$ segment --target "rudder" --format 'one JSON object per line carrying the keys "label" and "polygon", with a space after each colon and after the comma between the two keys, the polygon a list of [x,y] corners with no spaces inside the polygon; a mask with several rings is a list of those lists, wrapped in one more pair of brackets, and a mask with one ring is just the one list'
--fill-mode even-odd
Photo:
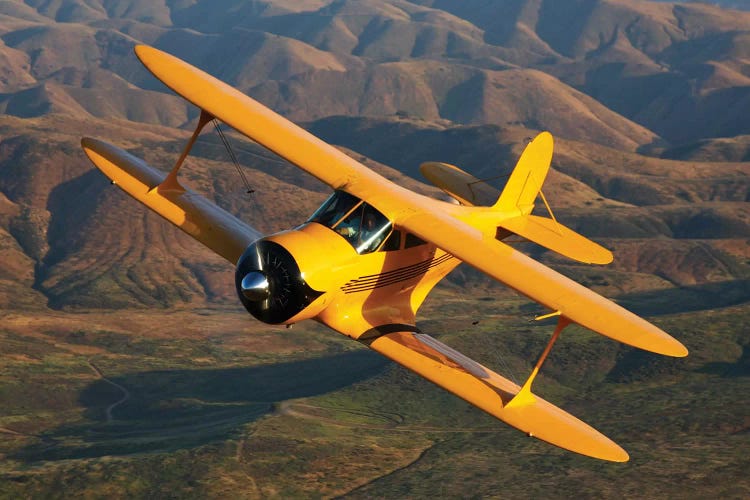
{"label": "rudder", "polygon": [[509,178],[504,189],[493,208],[506,212],[520,211],[521,216],[531,213],[538,194],[541,189],[550,167],[553,149],[553,139],[551,134],[545,131],[541,133],[527,145]]}

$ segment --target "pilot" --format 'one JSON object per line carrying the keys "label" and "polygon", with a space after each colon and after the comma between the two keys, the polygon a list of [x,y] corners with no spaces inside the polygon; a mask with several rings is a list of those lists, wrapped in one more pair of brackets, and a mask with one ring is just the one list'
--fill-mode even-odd
{"label": "pilot", "polygon": [[361,216],[361,210],[358,210],[355,214],[351,214],[350,217],[340,222],[338,226],[336,226],[335,231],[351,240],[356,240],[358,234],[360,230]]}
{"label": "pilot", "polygon": [[382,230],[382,225],[379,224],[377,214],[370,210],[366,206],[364,210],[358,210],[343,221],[335,228],[337,232],[346,238],[362,252],[368,253],[376,249],[380,244],[386,235]]}
{"label": "pilot", "polygon": [[365,214],[361,229],[360,241],[366,241],[375,234],[377,230],[376,223],[376,219],[375,214],[368,210]]}
{"label": "pilot", "polygon": [[360,235],[360,252],[367,253],[374,251],[378,248],[388,233],[383,224],[379,222],[376,214],[370,211],[365,213],[364,219]]}

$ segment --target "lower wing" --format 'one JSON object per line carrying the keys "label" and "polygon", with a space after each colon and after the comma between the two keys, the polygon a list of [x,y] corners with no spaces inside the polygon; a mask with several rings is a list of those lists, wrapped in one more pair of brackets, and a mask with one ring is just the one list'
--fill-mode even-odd
{"label": "lower wing", "polygon": [[363,336],[359,340],[378,352],[499,419],[531,436],[568,450],[599,459],[621,462],[628,461],[628,454],[617,444],[587,424],[550,403],[535,395],[521,404],[508,404],[520,390],[519,386],[426,334],[413,331],[398,331],[384,334],[377,333]]}
{"label": "lower wing", "polygon": [[111,181],[133,197],[235,265],[243,252],[250,244],[261,236],[259,232],[203,197],[175,183],[164,183],[166,174],[150,166],[140,159],[114,146],[99,140],[83,138],[82,147],[89,158]]}

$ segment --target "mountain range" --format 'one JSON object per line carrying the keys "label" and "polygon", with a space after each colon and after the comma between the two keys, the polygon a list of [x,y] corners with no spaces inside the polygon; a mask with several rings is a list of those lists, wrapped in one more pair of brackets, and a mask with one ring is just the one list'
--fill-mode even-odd
{"label": "mountain range", "polygon": [[[614,0],[565,2],[536,0],[398,1],[338,1],[112,2],[67,0],[63,2],[3,2],[0,6],[0,57],[4,58],[0,103],[4,114],[0,154],[0,189],[4,197],[4,226],[14,260],[11,289],[23,278],[24,293],[7,291],[6,296],[56,305],[96,302],[127,290],[126,303],[154,303],[153,295],[212,297],[218,293],[198,284],[216,282],[182,256],[158,254],[173,265],[172,286],[132,269],[147,265],[154,250],[132,234],[111,241],[112,248],[98,245],[113,212],[101,213],[119,194],[101,194],[101,180],[82,159],[76,143],[79,135],[102,134],[166,166],[198,113],[144,71],[131,51],[135,43],[151,43],[211,72],[330,141],[418,179],[417,164],[429,160],[451,161],[486,179],[508,173],[525,140],[537,130],[549,130],[559,139],[549,188],[557,205],[582,220],[578,226],[599,238],[676,238],[714,247],[721,241],[746,236],[750,142],[750,14],[703,5]],[[269,192],[287,193],[294,200],[291,183],[321,191],[287,165],[283,170],[263,167],[254,177],[268,191],[258,190],[256,215],[278,228],[300,221],[315,203],[283,204],[285,209],[268,215]],[[210,138],[199,154],[212,161],[200,163],[199,186],[239,213],[252,213],[250,201],[230,198],[231,171],[217,166],[228,159]],[[270,158],[251,144],[245,144],[247,162],[256,168]],[[191,245],[174,235],[155,238],[167,244]],[[91,190],[91,198],[65,197],[68,190]],[[702,280],[680,271],[685,280],[666,276],[674,284]],[[102,255],[132,255],[131,265]],[[131,214],[140,209],[118,200],[118,208]],[[715,247],[708,259],[721,268]],[[611,209],[600,214],[584,209],[601,206]],[[81,248],[93,253],[81,262]]]}
{"label": "mountain range", "polygon": [[133,60],[131,48],[137,42],[155,45],[207,70],[295,120],[308,121],[331,115],[393,116],[396,112],[429,121],[444,119],[454,123],[512,125],[551,130],[554,134],[633,151],[650,146],[679,146],[702,139],[750,134],[744,112],[750,103],[750,74],[748,67],[750,14],[698,4],[676,4],[615,0],[563,2],[536,0],[399,1],[387,2],[345,0],[293,2],[276,1],[112,2],[70,0],[62,2],[4,2],[0,7],[2,74],[0,107],[9,115],[31,117],[53,112],[181,126],[195,114],[167,93]]}

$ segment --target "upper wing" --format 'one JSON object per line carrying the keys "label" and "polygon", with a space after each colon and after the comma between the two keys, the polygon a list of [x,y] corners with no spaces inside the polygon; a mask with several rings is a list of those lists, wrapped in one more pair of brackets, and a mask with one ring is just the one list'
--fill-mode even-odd
{"label": "upper wing", "polygon": [[261,236],[259,232],[206,199],[190,190],[177,185],[177,189],[158,189],[166,177],[165,173],[153,168],[140,159],[112,145],[93,139],[85,138],[81,141],[83,149],[93,163],[116,184],[126,192],[232,263],[235,264],[247,246]]}
{"label": "upper wing", "polygon": [[371,348],[496,417],[528,434],[563,448],[600,459],[622,462],[629,460],[627,453],[614,442],[582,421],[535,395],[532,400],[519,405],[507,405],[519,390],[519,386],[426,334],[404,331],[394,332],[363,337],[359,339]]}
{"label": "upper wing", "polygon": [[135,48],[136,54],[143,64],[162,82],[184,98],[275,153],[308,172],[335,189],[347,187],[349,191],[358,196],[358,192],[352,192],[353,185],[369,181],[382,183],[385,179],[345,154],[227,84],[175,57],[152,47],[141,45]]}
{"label": "upper wing", "polygon": [[678,341],[654,325],[598,294],[493,238],[489,237],[446,214],[421,212],[410,215],[397,223],[426,241],[430,241],[452,255],[511,287],[572,321],[601,334],[629,345],[664,355],[681,357],[687,355],[687,349]]}

